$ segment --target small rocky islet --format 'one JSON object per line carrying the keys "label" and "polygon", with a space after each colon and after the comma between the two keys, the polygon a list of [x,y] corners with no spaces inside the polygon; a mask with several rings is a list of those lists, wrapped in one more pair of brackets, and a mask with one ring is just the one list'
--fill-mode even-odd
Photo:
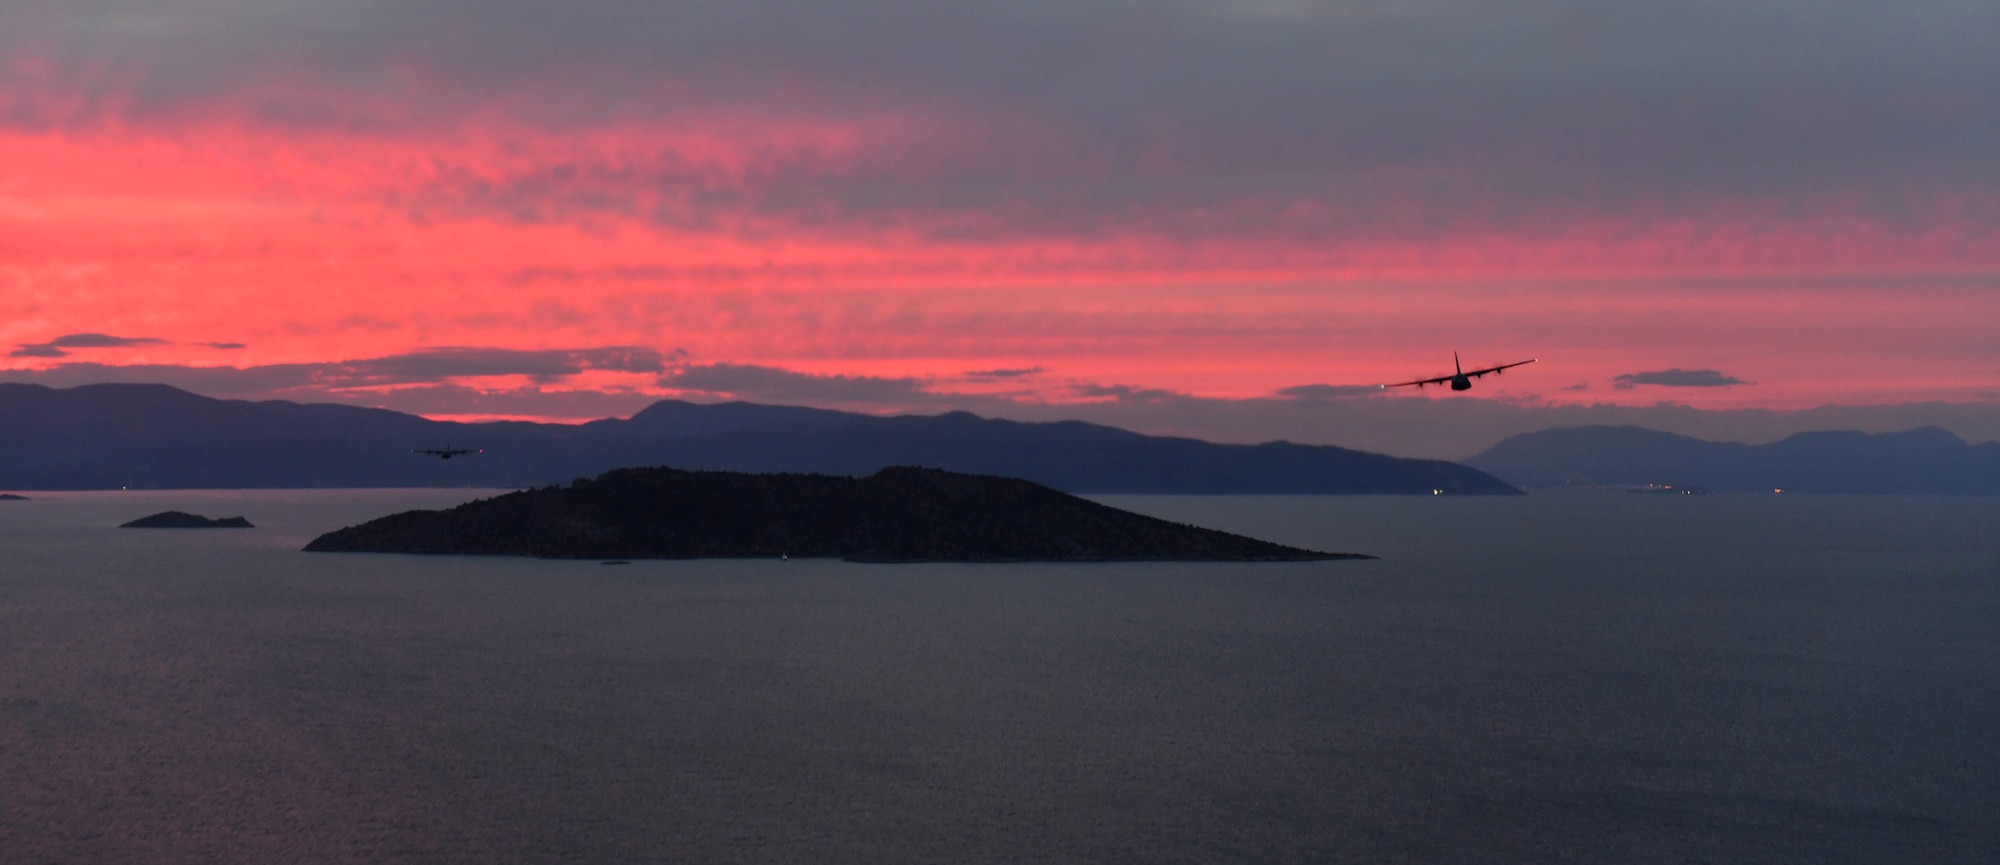
{"label": "small rocky islet", "polygon": [[185,512],[169,510],[144,517],[120,525],[121,528],[254,528],[253,524],[241,516],[222,518],[210,518]]}
{"label": "small rocky islet", "polygon": [[534,556],[565,559],[838,558],[859,562],[1311,561],[1373,557],[1307,550],[1119,510],[1024,480],[910,467],[891,467],[864,478],[806,474],[763,474],[647,468],[620,469],[570,484],[515,492],[438,511],[407,511],[327,533],[307,544],[305,551]]}

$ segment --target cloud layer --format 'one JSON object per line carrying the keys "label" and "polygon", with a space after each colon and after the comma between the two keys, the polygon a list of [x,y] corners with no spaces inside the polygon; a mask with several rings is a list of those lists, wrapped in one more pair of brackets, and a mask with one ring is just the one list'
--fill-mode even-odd
{"label": "cloud layer", "polygon": [[926,382],[914,377],[889,377],[807,374],[773,367],[721,363],[683,366],[660,378],[660,385],[671,390],[713,397],[768,403],[913,407],[936,403],[936,397],[928,391]]}
{"label": "cloud layer", "polygon": [[8,356],[18,358],[57,358],[69,356],[68,349],[85,348],[122,348],[165,344],[166,340],[155,338],[138,338],[120,337],[96,333],[79,333],[60,336],[46,342],[21,344]]}
{"label": "cloud layer", "polygon": [[[488,379],[518,380],[518,385],[489,385],[480,389],[501,393],[568,384],[596,372],[644,380],[666,371],[677,355],[646,348],[615,346],[585,349],[528,351],[491,348],[441,347],[388,356],[340,361],[235,367],[69,362],[38,370],[0,370],[0,379],[65,387],[104,382],[159,382],[222,398],[375,401],[409,388],[457,388],[469,394]],[[565,398],[551,397],[552,405]]]}
{"label": "cloud layer", "polygon": [[678,0],[307,0],[275,6],[236,0],[13,0],[0,7],[0,339],[13,371],[64,378],[152,374],[254,394],[325,393],[459,413],[583,410],[665,393],[911,408],[967,399],[1125,411],[1248,400],[1277,416],[1377,405],[1367,387],[1437,373],[1448,354],[1546,362],[1475,391],[1521,401],[1583,394],[1634,405],[1665,388],[1708,409],[2000,399],[1993,320],[2000,320],[2000,161],[2000,6],[1951,0],[1708,2],[1153,0],[753,0],[724,4]]}
{"label": "cloud layer", "polygon": [[1641,386],[1686,387],[1727,387],[1745,384],[1746,382],[1712,369],[1689,370],[1673,368],[1663,370],[1623,374],[1613,378],[1613,386],[1618,389],[1630,389]]}
{"label": "cloud layer", "polygon": [[[1139,231],[1176,238],[1429,239],[1456,233],[1549,236],[1603,220],[1654,227],[1721,216],[1778,225],[1803,206],[1898,234],[1992,230],[1996,173],[1988,154],[2000,133],[2000,67],[1985,35],[2000,31],[2000,14],[1988,5],[1937,1],[1896,4],[1573,2],[1267,3],[1078,0],[1069,3],[753,0],[728,6],[688,2],[313,2],[276,9],[185,0],[113,0],[85,5],[49,2],[10,3],[0,15],[4,117],[27,128],[99,123],[170,124],[217,117],[283,130],[419,137],[491,124],[495,118],[589,146],[522,150],[508,161],[444,159],[401,200],[420,212],[476,211],[540,221],[606,211],[685,228],[767,221],[797,230],[918,230],[932,237],[1075,237]],[[699,134],[620,145],[624,131],[679,127]]]}

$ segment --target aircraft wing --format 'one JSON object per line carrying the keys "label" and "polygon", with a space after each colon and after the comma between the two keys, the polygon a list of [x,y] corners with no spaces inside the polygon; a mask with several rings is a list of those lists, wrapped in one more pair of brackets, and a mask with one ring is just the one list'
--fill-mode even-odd
{"label": "aircraft wing", "polygon": [[1530,360],[1499,365],[1494,367],[1487,368],[1474,371],[1468,371],[1463,374],[1469,377],[1478,377],[1490,373],[1498,373],[1502,370],[1536,362],[1537,359],[1530,359]]}
{"label": "aircraft wing", "polygon": [[1441,384],[1446,383],[1452,380],[1453,376],[1448,375],[1439,377],[1382,385],[1382,387],[1418,386],[1420,387],[1432,384]]}

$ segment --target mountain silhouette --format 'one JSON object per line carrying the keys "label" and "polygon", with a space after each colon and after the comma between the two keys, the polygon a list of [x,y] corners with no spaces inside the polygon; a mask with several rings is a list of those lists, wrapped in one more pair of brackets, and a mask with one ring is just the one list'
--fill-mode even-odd
{"label": "mountain silhouette", "polygon": [[[1071,493],[1267,494],[1520,494],[1518,489],[1479,470],[1444,461],[1405,459],[1335,447],[1290,444],[1224,445],[1183,438],[1150,436],[1082,422],[1022,423],[956,412],[933,416],[877,416],[802,407],[660,401],[628,419],[609,419],[574,425],[516,422],[460,423],[436,421],[391,411],[338,405],[217,400],[158,384],[106,384],[54,390],[40,385],[0,384],[0,489],[206,488],[528,487],[558,484],[624,467],[665,466],[687,470],[814,473],[861,477],[898,464],[1019,478]],[[484,452],[445,461],[412,453],[448,443]]]}
{"label": "mountain silhouette", "polygon": [[250,528],[255,527],[245,518],[240,516],[224,518],[212,518],[180,511],[169,510],[120,524],[120,528]]}
{"label": "mountain silhouette", "polygon": [[1666,484],[1725,492],[1771,492],[1910,494],[2000,494],[2000,443],[1970,445],[1951,432],[1931,426],[1880,435],[1849,431],[1806,432],[1764,445],[1708,441],[1632,426],[1594,426],[1550,429],[1511,437],[1465,462],[1529,489],[1574,486]]}

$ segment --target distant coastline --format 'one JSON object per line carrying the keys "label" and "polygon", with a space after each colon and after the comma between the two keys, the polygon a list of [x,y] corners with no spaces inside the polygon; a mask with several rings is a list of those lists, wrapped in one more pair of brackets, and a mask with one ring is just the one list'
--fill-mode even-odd
{"label": "distant coastline", "polygon": [[[558,484],[629,466],[671,466],[687,470],[808,473],[860,477],[890,466],[917,465],[967,473],[1022,478],[1070,493],[1157,494],[1516,495],[1522,491],[1478,469],[1440,460],[1408,459],[1337,447],[1279,442],[1239,445],[1143,434],[1084,422],[1023,423],[954,412],[929,416],[882,416],[791,406],[663,400],[630,417],[572,425],[529,423],[450,423],[390,411],[341,405],[216,400],[163,385],[103,384],[62,389],[0,382],[0,489],[521,488]],[[450,460],[433,455],[441,449],[456,451]]]}
{"label": "distant coastline", "polygon": [[1509,438],[1466,462],[1527,489],[1588,488],[1624,488],[1667,493],[1808,493],[1939,495],[2000,495],[2000,443],[1969,444],[1949,431],[1933,427],[1870,435],[1854,431],[1808,432],[1765,445],[1706,441],[1638,427],[1595,426],[1550,429]]}

